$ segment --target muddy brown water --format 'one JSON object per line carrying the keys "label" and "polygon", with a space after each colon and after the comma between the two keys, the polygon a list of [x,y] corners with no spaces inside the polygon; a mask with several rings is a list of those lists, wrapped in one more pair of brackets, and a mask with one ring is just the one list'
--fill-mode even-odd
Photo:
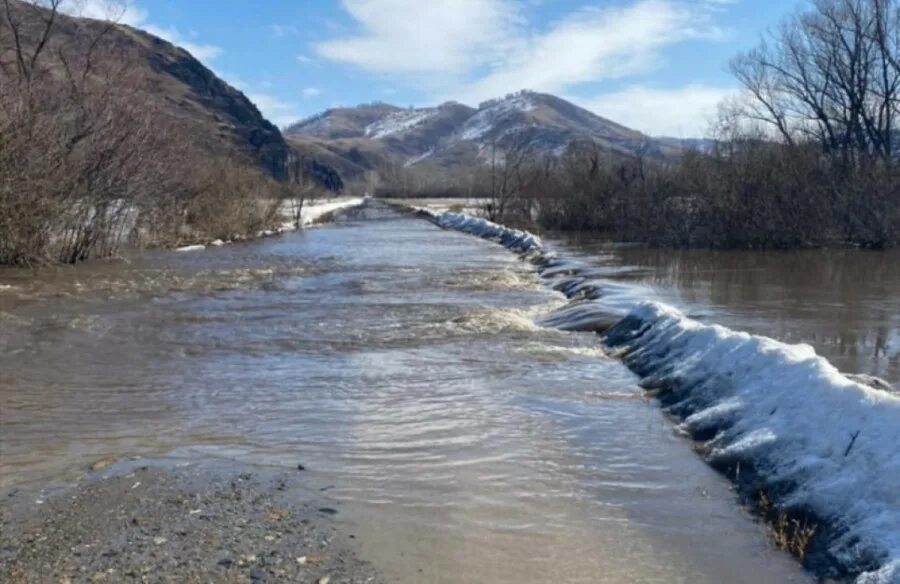
{"label": "muddy brown water", "polygon": [[566,255],[596,266],[609,282],[609,294],[604,296],[603,303],[623,308],[640,299],[658,300],[673,305],[704,322],[715,323],[793,343],[808,343],[842,372],[875,375],[900,388],[900,250],[868,251],[846,248],[782,252],[693,250],[683,251],[652,249],[631,245],[600,243],[577,237],[550,238],[552,244],[565,250]]}
{"label": "muddy brown water", "polygon": [[[563,304],[562,297],[543,286],[530,267],[500,246],[384,210],[371,209],[342,215],[337,224],[273,239],[192,253],[146,252],[128,262],[28,273],[0,272],[0,486],[34,488],[70,480],[99,458],[137,456],[227,460],[289,468],[305,464],[311,485],[334,499],[340,524],[356,535],[360,553],[392,582],[808,582],[794,560],[773,549],[763,530],[739,506],[727,483],[701,461],[621,364],[602,355],[596,335],[541,329],[531,319]],[[644,251],[574,248],[573,252],[589,256],[616,273],[624,297],[650,291],[662,298],[679,297],[690,309],[751,328],[758,315],[749,303],[742,311],[722,301],[708,262],[687,287],[674,268]],[[891,375],[897,355],[889,345],[882,365],[866,369]],[[779,331],[814,329],[810,316],[795,327],[782,318]],[[896,321],[886,320],[888,344],[896,337]],[[865,289],[865,269],[852,278]],[[855,296],[878,297],[881,287]],[[829,325],[823,322],[822,338],[831,338]]]}

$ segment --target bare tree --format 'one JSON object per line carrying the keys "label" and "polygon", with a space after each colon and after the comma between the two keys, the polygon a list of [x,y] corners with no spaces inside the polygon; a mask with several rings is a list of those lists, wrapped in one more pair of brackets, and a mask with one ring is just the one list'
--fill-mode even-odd
{"label": "bare tree", "polygon": [[896,155],[895,137],[900,96],[900,68],[897,63],[900,46],[900,0],[814,0],[809,10],[799,13],[765,38],[758,47],[733,59],[731,69],[751,96],[745,112],[749,118],[771,125],[787,144],[794,144],[799,139],[811,139],[820,144],[826,152],[842,156],[849,164],[871,155],[889,161]]}
{"label": "bare tree", "polygon": [[525,130],[511,132],[502,150],[498,150],[498,143],[495,138],[491,144],[489,203],[486,208],[488,219],[495,220],[504,218],[512,201],[520,195],[526,183],[529,166],[533,160],[536,152],[531,134]]}

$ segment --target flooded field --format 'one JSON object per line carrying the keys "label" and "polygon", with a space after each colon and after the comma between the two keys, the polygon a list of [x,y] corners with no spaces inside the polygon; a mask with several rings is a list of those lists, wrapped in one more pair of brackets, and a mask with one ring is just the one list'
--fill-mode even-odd
{"label": "flooded field", "polygon": [[879,376],[897,387],[900,377],[900,250],[868,251],[841,249],[777,252],[684,250],[649,249],[637,246],[598,243],[570,238],[553,241],[569,255],[604,269],[609,279],[621,283],[619,304],[626,307],[638,299],[654,299],[674,305],[702,321],[712,322],[793,343],[808,343],[842,371]]}

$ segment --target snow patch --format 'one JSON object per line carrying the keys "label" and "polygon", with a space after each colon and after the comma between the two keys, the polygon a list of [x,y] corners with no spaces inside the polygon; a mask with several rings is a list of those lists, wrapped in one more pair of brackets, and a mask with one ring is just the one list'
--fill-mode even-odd
{"label": "snow patch", "polygon": [[378,139],[406,131],[422,123],[433,116],[437,113],[437,109],[433,108],[426,108],[424,109],[415,109],[392,113],[381,119],[369,125],[365,129],[365,135],[371,138]]}
{"label": "snow patch", "polygon": [[480,105],[478,112],[468,119],[459,131],[458,136],[459,140],[467,141],[478,140],[490,132],[504,116],[518,112],[528,112],[534,110],[537,106],[528,93],[516,95],[503,99],[486,102]]}
{"label": "snow patch", "polygon": [[[300,217],[302,226],[311,226],[327,214],[340,210],[361,205],[365,199],[361,197],[350,197],[327,201],[318,201],[305,204],[302,209]],[[282,229],[289,229],[293,228],[293,222],[289,221],[284,224]],[[288,217],[292,217],[289,206],[286,211]],[[284,218],[285,210],[283,207],[282,215]]]}
{"label": "snow patch", "polygon": [[433,155],[435,149],[431,148],[422,154],[418,156],[411,158],[404,163],[404,167],[408,167],[412,166]]}

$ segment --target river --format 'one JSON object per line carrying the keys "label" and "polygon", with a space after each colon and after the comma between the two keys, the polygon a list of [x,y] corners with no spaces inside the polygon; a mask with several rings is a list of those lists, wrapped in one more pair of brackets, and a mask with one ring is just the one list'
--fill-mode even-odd
{"label": "river", "polygon": [[[91,462],[104,457],[214,458],[290,468],[305,465],[312,486],[334,498],[338,521],[356,535],[361,554],[394,582],[808,582],[808,578],[790,557],[773,549],[763,529],[738,504],[728,482],[706,466],[620,362],[603,356],[595,334],[562,332],[537,326],[532,319],[564,304],[562,296],[546,288],[528,264],[500,246],[372,205],[343,214],[334,225],[264,240],[189,253],[147,252],[118,263],[0,274],[0,486],[56,484],[79,475]],[[610,300],[619,288],[623,304],[643,295],[672,302],[705,319],[794,341],[808,340],[842,368],[897,379],[897,310],[890,304],[899,269],[884,255],[849,252],[804,256],[659,252],[558,240],[553,243],[610,271]]]}

